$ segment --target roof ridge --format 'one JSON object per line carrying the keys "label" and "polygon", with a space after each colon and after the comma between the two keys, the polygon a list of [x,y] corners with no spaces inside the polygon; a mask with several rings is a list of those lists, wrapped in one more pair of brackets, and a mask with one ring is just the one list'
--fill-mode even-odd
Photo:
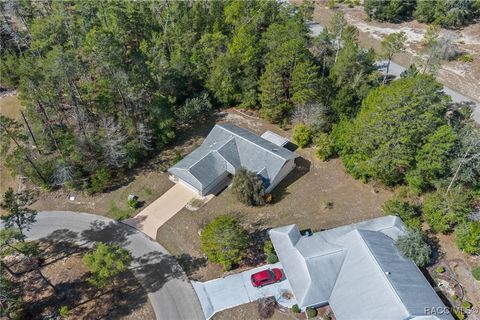
{"label": "roof ridge", "polygon": [[378,232],[386,237],[391,239],[393,242],[393,239],[381,232],[363,229],[355,229],[351,231],[356,231],[357,233],[360,237],[363,244],[368,250],[367,249],[368,254],[372,259],[377,267],[381,272],[380,272],[383,278],[388,284],[394,295],[400,302],[403,308],[406,312],[406,313],[410,315],[410,311],[408,310],[400,296],[398,294],[390,280],[387,276],[387,275],[380,265],[380,264],[373,254],[372,251],[367,243],[363,237],[360,231],[370,232],[374,232],[374,233]]}
{"label": "roof ridge", "polygon": [[[217,124],[214,126],[218,126],[232,134],[236,137],[240,138],[264,150],[272,154],[285,161],[289,161],[283,157],[276,153],[260,145],[255,143],[252,141],[233,132],[229,129],[225,127],[221,124]],[[281,147],[275,145],[269,141],[257,135],[250,131],[240,127],[233,124],[229,124],[235,126],[242,130],[243,130],[251,134],[253,134],[261,139],[265,140],[268,143],[270,143],[275,146],[281,148]]]}
{"label": "roof ridge", "polygon": [[[213,152],[219,150],[217,149],[213,150],[209,150],[205,155],[188,167],[188,171],[197,164]],[[230,137],[225,143],[220,146],[220,148],[224,146],[233,139],[234,139],[234,137]],[[202,144],[204,143],[203,141]],[[224,159],[226,160],[225,157]]]}

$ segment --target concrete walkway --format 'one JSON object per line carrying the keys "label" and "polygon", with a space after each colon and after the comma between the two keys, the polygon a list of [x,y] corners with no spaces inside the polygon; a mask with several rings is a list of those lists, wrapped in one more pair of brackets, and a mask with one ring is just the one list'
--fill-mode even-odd
{"label": "concrete walkway", "polygon": [[[224,278],[220,278],[204,282],[199,282],[191,281],[199,299],[206,319],[210,318],[217,312],[264,298],[273,296],[281,306],[290,308],[297,303],[293,295],[289,281],[285,279],[280,282],[260,288],[256,288],[251,284],[250,277],[253,273],[270,268],[278,268],[282,269],[282,265],[279,263],[268,265],[245,271],[241,273],[230,275]],[[289,294],[292,298],[288,299],[284,297],[285,292]]]}
{"label": "concrete walkway", "polygon": [[[130,269],[146,291],[155,313],[156,319],[173,320],[189,320],[204,319],[199,301],[187,277],[175,259],[158,243],[152,240],[142,233],[121,223],[105,217],[91,214],[61,211],[50,211],[48,212],[39,212],[31,229],[26,234],[29,240],[44,238],[54,242],[66,241],[83,244],[92,244],[97,241],[117,243],[131,252],[133,259]],[[0,223],[0,229],[4,224]]]}
{"label": "concrete walkway", "polygon": [[139,213],[133,218],[122,221],[122,222],[131,226],[141,231],[153,239],[156,239],[157,230],[172,217],[189,203],[193,199],[203,199],[194,192],[180,184],[175,184],[174,186],[152,203]]}

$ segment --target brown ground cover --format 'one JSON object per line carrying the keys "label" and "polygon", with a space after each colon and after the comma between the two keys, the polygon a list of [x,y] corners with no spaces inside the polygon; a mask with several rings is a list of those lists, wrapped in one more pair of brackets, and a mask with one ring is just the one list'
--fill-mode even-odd
{"label": "brown ground cover", "polygon": [[55,287],[56,292],[40,277],[36,271],[32,271],[27,263],[17,258],[12,258],[8,263],[13,271],[18,273],[18,277],[7,276],[13,281],[22,287],[23,297],[23,312],[20,318],[25,319],[41,319],[47,316],[57,314],[60,307],[67,306],[70,310],[66,319],[154,319],[155,316],[145,291],[139,284],[130,271],[124,273],[115,279],[115,288],[111,285],[99,290],[89,285],[87,281],[89,274],[87,267],[83,264],[82,257],[88,248],[66,242],[45,240],[40,242],[42,255],[41,272]]}

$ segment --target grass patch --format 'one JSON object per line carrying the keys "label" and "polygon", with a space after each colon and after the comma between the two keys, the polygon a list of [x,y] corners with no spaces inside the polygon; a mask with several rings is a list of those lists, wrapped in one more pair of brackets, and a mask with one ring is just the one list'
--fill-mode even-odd
{"label": "grass patch", "polygon": [[117,220],[124,220],[132,217],[132,215],[135,211],[136,210],[131,208],[123,209],[119,208],[116,204],[112,203],[107,215]]}

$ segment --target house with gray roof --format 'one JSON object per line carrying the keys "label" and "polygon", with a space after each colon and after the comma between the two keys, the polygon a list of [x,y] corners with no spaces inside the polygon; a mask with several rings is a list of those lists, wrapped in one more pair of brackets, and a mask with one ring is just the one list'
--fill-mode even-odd
{"label": "house with gray roof", "polygon": [[395,244],[395,240],[405,232],[405,226],[399,217],[387,216],[303,236],[297,226],[292,225],[271,229],[269,235],[300,308],[315,307],[329,304],[338,320],[366,320],[437,319],[454,320],[442,301],[418,268],[412,261],[401,254]]}
{"label": "house with gray roof", "polygon": [[215,125],[202,144],[196,149],[168,170],[174,182],[183,184],[200,195],[204,196],[210,193],[216,193],[229,184],[236,169],[243,167],[258,174],[262,178],[267,194],[295,167],[295,159],[298,155],[281,146],[274,143],[238,126],[226,123]]}

